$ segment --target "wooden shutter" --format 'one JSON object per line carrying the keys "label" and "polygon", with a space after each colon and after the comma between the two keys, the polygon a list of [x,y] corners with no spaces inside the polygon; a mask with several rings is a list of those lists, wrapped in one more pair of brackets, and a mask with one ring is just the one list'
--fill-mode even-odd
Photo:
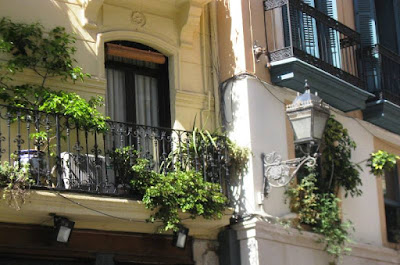
{"label": "wooden shutter", "polygon": [[[361,35],[361,44],[362,48],[367,48],[378,44],[377,24],[376,19],[376,13],[375,4],[374,0],[354,0],[354,5],[356,28]],[[368,58],[364,57],[364,63],[363,61],[364,73],[367,84],[367,90],[378,95],[381,88],[381,83],[379,63],[379,54],[369,54]]]}
{"label": "wooden shutter", "polygon": [[355,19],[357,31],[361,34],[361,41],[362,47],[366,47],[377,44],[378,42],[377,29],[376,20],[375,5],[374,0],[354,0]]}
{"label": "wooden shutter", "polygon": [[397,47],[397,53],[400,54],[400,0],[394,0],[393,5],[394,10],[395,26],[396,24],[397,42],[398,46]]}
{"label": "wooden shutter", "polygon": [[[304,50],[309,54],[315,57],[319,58],[318,38],[317,33],[317,23],[315,19],[314,18],[303,13],[301,16],[301,21],[300,26],[303,27],[301,39],[302,45],[302,49]],[[303,2],[313,7],[315,7],[315,0],[303,0]]]}
{"label": "wooden shutter", "polygon": [[[322,48],[327,54],[325,60],[337,68],[341,68],[341,59],[340,48],[339,33],[333,29],[321,24],[319,28],[321,36],[322,34],[324,39],[321,44]],[[317,6],[318,10],[324,13],[330,17],[336,20],[338,19],[337,8],[336,0],[317,0]]]}

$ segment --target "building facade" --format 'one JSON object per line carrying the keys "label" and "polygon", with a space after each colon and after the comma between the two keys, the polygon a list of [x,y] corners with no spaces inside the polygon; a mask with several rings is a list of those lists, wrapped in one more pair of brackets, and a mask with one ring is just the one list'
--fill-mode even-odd
{"label": "building facade", "polygon": [[231,182],[236,200],[235,209],[239,216],[237,224],[231,225],[223,240],[229,250],[240,249],[240,258],[237,251],[225,252],[233,255],[225,262],[233,264],[327,264],[335,260],[324,251],[324,244],[315,243],[319,236],[313,233],[284,228],[277,219],[288,220],[294,216],[285,200],[285,188],[271,188],[268,196],[264,196],[265,185],[263,155],[275,152],[285,160],[295,157],[292,129],[285,115],[286,105],[290,104],[296,96],[296,92],[305,92],[305,79],[312,93],[317,92],[322,99],[331,106],[331,113],[347,130],[358,146],[352,153],[351,160],[361,166],[362,196],[353,198],[340,191],[342,220],[352,220],[355,230],[352,234],[351,254],[342,257],[341,264],[400,264],[399,256],[392,229],[397,224],[397,196],[398,182],[398,162],[394,173],[388,173],[382,178],[377,178],[371,174],[366,162],[370,153],[383,149],[398,155],[400,151],[398,85],[399,81],[397,40],[398,36],[398,1],[343,1],[339,0],[325,1],[310,0],[264,1],[218,1],[218,25],[219,61],[222,84],[222,108],[224,112],[224,122],[231,138],[242,145],[250,148],[253,153],[247,174]]}
{"label": "building facade", "polygon": [[[54,89],[74,92],[87,99],[93,96],[101,96],[107,100],[103,112],[110,117],[111,135],[103,135],[65,127],[63,134],[71,140],[61,140],[57,156],[61,162],[62,171],[57,180],[50,176],[55,161],[43,146],[35,146],[29,139],[29,122],[25,120],[21,122],[22,131],[15,129],[16,123],[11,122],[9,134],[2,131],[7,148],[3,153],[2,160],[10,160],[11,154],[24,152],[30,157],[39,150],[49,156],[47,170],[48,180],[43,180],[39,176],[24,203],[17,212],[3,200],[0,207],[1,264],[217,264],[217,236],[221,228],[229,224],[230,213],[217,220],[192,219],[182,214],[183,225],[188,228],[190,238],[184,250],[172,246],[172,233],[157,234],[160,223],[146,222],[152,211],[146,209],[139,199],[128,196],[126,183],[119,182],[123,176],[117,177],[115,168],[111,170],[107,150],[133,145],[144,155],[150,155],[157,163],[176,144],[175,139],[187,134],[180,130],[191,130],[194,126],[212,129],[216,128],[218,80],[213,67],[212,52],[215,45],[215,28],[208,1],[147,1],[98,1],[52,1],[0,1],[0,17],[5,17],[16,23],[41,23],[45,34],[55,27],[64,27],[67,33],[76,34],[76,63],[92,76],[84,82],[66,82],[53,78],[46,83]],[[53,237],[53,214],[67,218],[75,223],[68,245],[58,244]],[[15,75],[14,82],[38,83],[34,72],[25,71]],[[38,131],[45,131],[46,125],[39,120],[31,126]],[[56,128],[60,123],[53,121],[47,124],[49,131]],[[17,135],[24,141],[12,142]],[[6,54],[2,54],[3,63],[8,58]],[[132,124],[144,125],[139,127]]]}
{"label": "building facade", "polygon": [[[357,145],[350,159],[361,166],[362,196],[353,198],[340,191],[342,220],[352,220],[355,230],[352,234],[351,253],[341,258],[343,264],[400,264],[396,232],[399,222],[399,162],[395,171],[380,178],[372,175],[366,163],[370,153],[382,149],[400,156],[399,90],[400,62],[400,8],[397,0],[218,0],[18,0],[12,1],[0,0],[0,17],[7,17],[16,22],[28,23],[39,22],[46,32],[56,26],[65,27],[67,32],[76,34],[77,64],[93,76],[84,82],[73,83],[50,79],[47,83],[56,89],[76,92],[86,99],[98,95],[106,98],[104,113],[110,117],[111,132],[99,140],[92,133],[78,132],[69,136],[58,152],[63,170],[54,183],[62,183],[61,189],[39,178],[18,212],[3,200],[0,204],[0,264],[9,264],[238,264],[245,265],[272,264],[328,264],[334,260],[324,250],[324,245],[317,242],[320,236],[314,233],[285,227],[277,221],[294,217],[285,199],[285,188],[272,188],[266,197],[263,155],[276,151],[284,159],[296,158],[292,129],[286,117],[285,108],[296,96],[296,92],[304,92],[305,79],[312,92],[316,92],[331,108],[331,113],[347,130]],[[190,132],[194,127],[216,130],[224,128],[231,140],[252,151],[247,171],[243,175],[228,177],[226,159],[206,153],[201,161],[212,166],[213,176],[229,187],[231,207],[219,220],[190,219],[182,213],[183,225],[188,228],[190,238],[184,250],[172,246],[172,234],[156,234],[158,224],[145,222],[151,213],[138,199],[127,195],[124,181],[111,187],[104,184],[117,179],[106,154],[107,149],[132,145],[162,166],[167,151],[178,150]],[[6,160],[23,149],[30,150],[27,122],[23,123],[22,133],[12,125],[5,106],[0,106],[0,132],[4,139],[0,154]],[[68,245],[55,243],[53,239],[53,214],[66,217],[76,223]],[[33,72],[16,73],[16,82],[38,83]],[[39,121],[31,127],[43,131],[49,123]],[[72,154],[86,157],[84,161],[70,160]],[[50,173],[52,161],[49,154],[47,168]],[[97,162],[92,170],[91,160]]]}

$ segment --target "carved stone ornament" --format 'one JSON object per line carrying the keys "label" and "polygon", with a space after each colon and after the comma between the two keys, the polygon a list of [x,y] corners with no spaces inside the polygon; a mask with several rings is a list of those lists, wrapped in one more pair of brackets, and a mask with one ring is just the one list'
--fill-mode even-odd
{"label": "carved stone ornament", "polygon": [[132,14],[131,21],[133,22],[131,23],[137,26],[142,27],[146,24],[146,18],[144,14],[140,12],[136,11],[135,10]]}

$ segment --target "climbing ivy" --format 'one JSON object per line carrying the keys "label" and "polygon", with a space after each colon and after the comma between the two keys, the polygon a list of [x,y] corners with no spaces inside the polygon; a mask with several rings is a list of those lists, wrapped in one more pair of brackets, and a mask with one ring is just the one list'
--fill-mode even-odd
{"label": "climbing ivy", "polygon": [[317,167],[306,167],[299,176],[299,184],[291,187],[287,189],[286,194],[289,200],[291,210],[298,214],[297,225],[305,224],[310,226],[313,231],[323,236],[319,241],[325,245],[325,250],[336,259],[340,259],[341,255],[348,253],[351,249],[348,247],[350,231],[352,226],[350,221],[342,221],[340,210],[340,200],[338,197],[339,188],[343,188],[346,196],[360,196],[362,193],[359,188],[362,184],[359,174],[360,167],[351,161],[351,152],[356,148],[356,144],[349,135],[348,130],[332,116],[328,119],[322,142],[322,152],[320,160]]}

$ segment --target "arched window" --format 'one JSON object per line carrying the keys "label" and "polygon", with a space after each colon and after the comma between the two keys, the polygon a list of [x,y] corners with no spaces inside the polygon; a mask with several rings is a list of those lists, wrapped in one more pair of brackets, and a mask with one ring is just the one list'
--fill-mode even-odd
{"label": "arched window", "polygon": [[125,41],[113,41],[105,44],[106,57],[105,60],[107,83],[107,92],[106,103],[107,113],[113,121],[132,123],[149,126],[160,127],[171,127],[168,70],[168,58],[157,51],[147,46],[141,44]]}

